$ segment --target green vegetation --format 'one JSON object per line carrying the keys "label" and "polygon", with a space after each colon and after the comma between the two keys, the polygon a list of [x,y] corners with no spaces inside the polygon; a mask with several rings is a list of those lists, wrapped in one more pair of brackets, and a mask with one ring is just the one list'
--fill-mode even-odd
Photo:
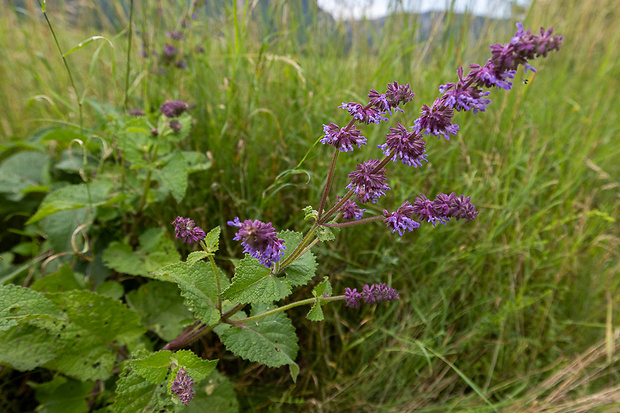
{"label": "green vegetation", "polygon": [[[164,32],[180,28],[185,9],[155,1],[137,1],[127,79],[128,15],[119,7],[113,23],[87,17],[100,12],[95,1],[89,11],[67,13],[61,2],[48,2],[47,11],[72,75],[73,85],[40,8],[29,1],[23,9],[4,9],[0,16],[0,211],[2,220],[0,282],[64,292],[72,282],[130,302],[142,293],[140,272],[165,262],[145,260],[144,267],[112,273],[104,267],[103,247],[116,242],[160,252],[169,249],[174,234],[169,223],[177,216],[191,216],[201,228],[222,227],[217,263],[228,271],[241,252],[226,221],[234,218],[270,220],[279,229],[308,230],[302,209],[309,204],[317,207],[332,151],[316,143],[324,123],[349,120],[339,103],[363,99],[370,88],[381,90],[389,82],[409,83],[416,96],[395,119],[411,126],[422,104],[434,101],[439,85],[455,80],[457,67],[487,61],[490,44],[508,42],[519,19],[527,29],[552,26],[564,37],[563,49],[533,63],[539,73],[517,74],[512,92],[493,90],[486,114],[457,113],[455,120],[462,129],[451,141],[428,138],[429,164],[421,168],[389,167],[390,192],[380,203],[367,207],[379,213],[423,192],[431,197],[440,192],[469,194],[481,214],[468,225],[461,221],[434,229],[427,225],[400,238],[380,224],[343,229],[315,251],[319,264],[316,281],[329,275],[334,291],[385,281],[400,292],[400,302],[352,310],[339,303],[322,306],[326,321],[314,324],[292,310],[289,315],[299,335],[299,377],[294,385],[286,367],[272,369],[232,357],[218,340],[209,338],[191,346],[204,359],[220,359],[217,370],[233,382],[242,411],[505,411],[602,412],[620,408],[618,359],[620,352],[620,232],[618,228],[620,159],[620,82],[620,17],[615,1],[537,1],[531,10],[507,22],[489,21],[475,38],[467,33],[471,20],[451,14],[424,39],[419,38],[414,15],[392,15],[381,30],[365,21],[350,30],[312,11],[304,17],[296,2],[280,2],[263,10],[224,8],[217,13],[201,14],[184,32],[187,39],[174,43]],[[122,115],[128,109],[142,109],[156,125],[161,102],[175,98],[189,102],[193,124],[189,136],[166,142],[170,157],[143,148],[131,138],[131,129],[147,126]],[[68,214],[47,225],[31,219],[47,193],[91,181],[104,161],[114,164],[106,183],[72,195],[74,203],[100,205],[97,227],[87,234],[88,227],[71,226],[72,211],[47,199],[48,213]],[[28,384],[65,380],[46,369],[21,372],[0,365],[0,410],[33,410],[27,399],[36,390]],[[153,190],[143,192],[132,177],[145,177],[114,162],[132,144],[135,164],[155,159]],[[166,178],[177,153],[184,155],[191,171],[184,195]],[[361,158],[341,154],[331,197],[346,186],[348,173]],[[164,43],[179,44],[188,69],[161,66]],[[367,128],[368,145],[362,156],[375,156],[387,130],[386,124]],[[119,188],[129,208],[121,217],[105,196]],[[96,383],[95,391],[84,382],[75,394],[113,393],[113,383]],[[142,34],[147,34],[159,56],[146,59],[140,56]],[[313,284],[290,299],[311,298]],[[36,388],[38,401],[45,400],[45,388]],[[22,181],[5,178],[19,169]],[[171,339],[181,331],[156,332]],[[74,209],[84,221],[87,208]]]}

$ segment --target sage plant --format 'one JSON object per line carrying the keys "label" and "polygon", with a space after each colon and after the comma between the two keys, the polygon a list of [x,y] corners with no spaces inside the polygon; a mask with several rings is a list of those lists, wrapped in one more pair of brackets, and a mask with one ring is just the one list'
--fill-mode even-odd
{"label": "sage plant", "polygon": [[[312,291],[313,297],[279,306],[274,304],[290,296],[292,289],[312,282],[318,265],[311,249],[319,243],[334,240],[331,228],[342,228],[382,221],[391,232],[403,236],[428,224],[445,226],[453,220],[474,221],[479,213],[469,197],[455,192],[440,193],[431,198],[422,193],[413,200],[405,200],[394,212],[386,209],[379,215],[364,217],[366,210],[360,204],[377,203],[391,190],[387,178],[387,167],[393,163],[401,163],[406,167],[422,168],[432,160],[427,152],[427,136],[449,139],[460,131],[454,120],[456,112],[469,111],[475,114],[484,112],[490,103],[490,89],[511,90],[518,66],[535,71],[529,62],[561,47],[563,36],[552,36],[553,30],[541,30],[537,36],[518,23],[518,30],[509,43],[491,45],[492,57],[483,65],[472,64],[466,76],[462,67],[457,68],[457,80],[439,86],[440,94],[430,106],[423,103],[418,118],[409,127],[400,123],[390,127],[383,144],[378,145],[384,157],[367,156],[348,174],[349,182],[333,204],[327,205],[339,157],[344,153],[354,153],[368,145],[362,129],[387,122],[415,97],[409,84],[389,83],[384,93],[371,88],[368,94],[368,102],[344,102],[338,107],[347,111],[352,118],[344,127],[332,122],[323,125],[322,144],[333,146],[334,150],[325,185],[317,209],[305,207],[305,218],[314,220],[311,228],[304,234],[287,230],[278,232],[273,224],[233,216],[227,225],[237,228],[234,240],[241,242],[246,256],[237,263],[234,276],[229,280],[215,263],[214,254],[218,249],[219,226],[207,234],[189,218],[178,217],[172,222],[177,238],[188,244],[198,242],[202,250],[190,253],[186,261],[166,267],[153,274],[162,279],[171,278],[178,283],[186,302],[199,321],[165,346],[163,351],[174,350],[186,346],[214,329],[228,350],[243,358],[273,367],[288,364],[294,381],[299,370],[295,360],[298,349],[294,328],[283,311],[309,304],[308,320],[319,321],[323,319],[322,305],[340,300],[351,308],[399,299],[398,291],[383,283],[363,286],[359,293],[356,286],[346,287],[341,295],[334,295],[327,276]],[[175,381],[177,395],[182,389],[184,405],[191,396],[182,373]],[[245,310],[249,303],[251,307],[249,314]]]}

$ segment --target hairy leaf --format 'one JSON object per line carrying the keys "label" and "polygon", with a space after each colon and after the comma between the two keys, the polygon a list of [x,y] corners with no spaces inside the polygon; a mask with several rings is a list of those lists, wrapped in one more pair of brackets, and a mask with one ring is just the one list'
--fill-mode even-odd
{"label": "hairy leaf", "polygon": [[[287,278],[293,287],[307,284],[314,276],[318,265],[314,256],[311,251],[307,251],[306,253],[288,266],[285,271]],[[287,258],[300,243],[303,237],[302,233],[290,231],[283,231],[278,234],[285,242],[286,249],[285,254],[281,261]]]}
{"label": "hairy leaf", "polygon": [[244,259],[240,261],[235,271],[231,286],[224,292],[223,297],[227,299],[241,303],[269,303],[274,301],[278,301],[290,295],[291,291],[291,285],[288,280],[271,275],[271,270],[262,265],[257,259],[247,255]]}
{"label": "hairy leaf", "polygon": [[[241,357],[248,360],[261,363],[271,367],[278,367],[286,364],[297,365],[294,361],[298,352],[297,338],[294,327],[284,312],[280,312],[245,323],[241,326],[234,326],[222,332],[220,338],[228,350]],[[273,308],[260,304],[255,304],[252,309],[251,316],[263,313]]]}

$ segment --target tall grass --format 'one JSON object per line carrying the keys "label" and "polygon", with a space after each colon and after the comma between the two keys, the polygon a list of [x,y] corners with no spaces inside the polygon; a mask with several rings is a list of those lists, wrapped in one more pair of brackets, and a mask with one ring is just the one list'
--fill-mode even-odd
{"label": "tall grass", "polygon": [[[492,91],[492,103],[485,114],[456,114],[462,131],[452,141],[428,141],[429,163],[422,168],[390,168],[390,194],[379,208],[419,195],[450,191],[471,195],[481,215],[469,225],[458,223],[435,229],[424,227],[401,240],[379,227],[357,227],[338,233],[338,242],[320,247],[321,271],[340,288],[387,280],[402,293],[399,304],[361,310],[329,308],[325,323],[314,324],[295,314],[302,333],[300,364],[303,372],[294,387],[283,370],[258,370],[246,362],[225,360],[219,364],[233,379],[245,408],[290,411],[531,411],[609,411],[620,408],[618,381],[620,270],[617,212],[620,208],[619,175],[620,86],[619,15],[614,1],[562,1],[537,1],[522,19],[527,28],[553,25],[566,39],[561,51],[535,62],[536,76],[519,74],[513,92]],[[330,156],[323,147],[313,146],[325,123],[348,118],[337,106],[342,102],[362,99],[369,88],[383,88],[389,81],[409,82],[417,97],[397,120],[411,125],[421,104],[434,101],[438,85],[455,80],[457,66],[487,61],[489,44],[508,41],[516,22],[488,22],[476,40],[467,33],[472,20],[448,13],[446,24],[433,26],[428,39],[421,39],[415,17],[404,14],[391,16],[382,33],[365,20],[351,28],[350,43],[344,24],[332,23],[313,9],[305,22],[297,2],[277,2],[262,12],[259,3],[223,7],[220,13],[198,15],[182,46],[190,56],[188,69],[155,73],[156,59],[139,58],[140,35],[147,33],[159,51],[166,40],[163,33],[178,27],[183,9],[167,2],[143,1],[137,9],[135,44],[131,65],[129,107],[154,111],[165,98],[179,98],[191,102],[196,120],[188,147],[211,153],[214,167],[192,185],[182,206],[171,203],[164,209],[149,212],[163,222],[188,210],[207,229],[236,216],[274,221],[277,229],[299,224],[302,206],[317,203]],[[112,42],[96,41],[68,56],[81,96],[75,96],[39,10],[5,10],[0,17],[0,126],[3,146],[22,141],[39,128],[57,121],[77,123],[77,99],[88,98],[120,108],[123,101],[127,13],[119,8],[115,22],[76,20],[59,5],[48,4],[65,51],[94,35],[103,35]],[[334,188],[346,186],[346,175],[360,159],[342,156]],[[386,133],[385,127],[368,128],[369,154]],[[85,125],[93,119],[86,104]]]}

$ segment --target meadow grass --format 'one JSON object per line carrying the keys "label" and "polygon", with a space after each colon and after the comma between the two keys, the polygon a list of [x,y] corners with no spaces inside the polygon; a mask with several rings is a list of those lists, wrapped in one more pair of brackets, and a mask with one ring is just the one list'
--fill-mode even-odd
{"label": "meadow grass", "polygon": [[[244,410],[317,411],[541,411],[574,412],[620,410],[618,315],[620,269],[617,212],[620,208],[619,177],[620,86],[619,15],[613,0],[597,1],[539,1],[521,18],[526,28],[550,27],[565,37],[563,49],[533,63],[537,76],[518,74],[512,92],[494,90],[486,114],[456,114],[461,130],[451,141],[428,139],[429,164],[417,169],[391,166],[388,173],[392,190],[375,210],[426,194],[454,191],[470,195],[481,215],[470,224],[459,222],[433,229],[426,226],[400,239],[379,225],[340,230],[337,241],[318,248],[321,275],[329,275],[337,290],[373,282],[388,282],[400,291],[400,302],[359,310],[340,307],[326,308],[326,322],[313,324],[300,313],[291,314],[300,335],[300,378],[294,387],[285,369],[266,369],[240,360],[223,358],[218,367],[234,381]],[[455,31],[457,16],[450,14],[446,26],[436,25],[427,41],[416,36],[415,19],[405,14],[394,15],[380,34],[366,21],[352,28],[350,44],[343,25],[330,32],[316,13],[305,24],[296,3],[277,4],[266,12],[271,25],[257,23],[255,9],[226,7],[221,14],[196,19],[183,46],[190,55],[188,69],[154,73],[154,60],[139,57],[140,32],[148,32],[160,50],[166,40],[163,33],[178,26],[179,7],[146,1],[137,6],[127,107],[155,111],[164,99],[180,98],[191,103],[196,121],[186,148],[211,152],[213,167],[191,183],[185,202],[147,211],[156,222],[168,223],[175,215],[191,215],[203,229],[219,225],[236,216],[274,222],[275,228],[303,228],[301,207],[317,206],[331,154],[315,141],[321,136],[323,123],[344,121],[348,115],[336,106],[343,102],[363,99],[370,87],[380,90],[389,82],[410,83],[416,97],[396,119],[406,125],[412,124],[422,103],[432,103],[440,84],[455,80],[457,66],[487,61],[490,43],[509,41],[516,21],[489,22],[476,40],[467,34],[468,19]],[[110,40],[97,40],[67,57],[76,81],[77,96],[37,7],[2,12],[0,23],[0,131],[3,144],[22,141],[39,128],[56,122],[79,123],[78,99],[84,99],[84,125],[92,124],[93,113],[85,98],[123,108],[128,21],[119,9],[116,22],[70,24],[68,15],[47,5],[64,52],[95,34]],[[334,188],[344,188],[348,173],[362,158],[341,155]],[[368,128],[368,154],[381,142],[388,126]],[[231,243],[232,231],[226,230],[224,259],[239,253]]]}

